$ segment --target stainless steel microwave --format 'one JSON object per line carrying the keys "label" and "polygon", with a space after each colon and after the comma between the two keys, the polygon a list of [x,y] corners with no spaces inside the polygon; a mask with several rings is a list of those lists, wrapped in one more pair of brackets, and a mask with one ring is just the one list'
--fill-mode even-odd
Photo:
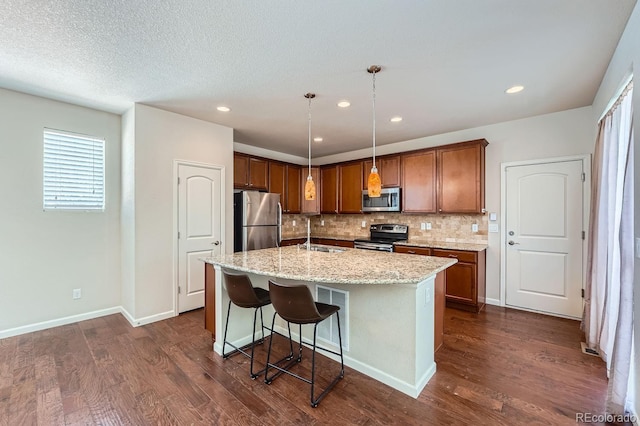
{"label": "stainless steel microwave", "polygon": [[400,188],[395,188],[382,188],[380,197],[369,197],[367,189],[362,191],[362,212],[400,212]]}

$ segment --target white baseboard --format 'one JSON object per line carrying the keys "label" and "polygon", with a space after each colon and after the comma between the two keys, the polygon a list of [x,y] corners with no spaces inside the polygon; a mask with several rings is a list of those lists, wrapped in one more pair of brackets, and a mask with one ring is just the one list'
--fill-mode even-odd
{"label": "white baseboard", "polygon": [[160,313],[140,318],[134,318],[127,310],[120,306],[120,311],[133,327],[137,327],[141,326],[177,316],[173,310]]}
{"label": "white baseboard", "polygon": [[115,306],[117,307],[108,308],[85,313],[81,314],[73,315],[51,320],[36,323],[4,330],[0,330],[0,339],[19,335],[42,330],[86,320],[92,319],[121,312],[121,306]]}
{"label": "white baseboard", "polygon": [[169,311],[141,318],[135,319],[127,310],[120,306],[59,318],[4,330],[0,330],[0,339],[6,338],[69,324],[113,314],[121,313],[133,327],[135,327],[170,318],[175,316],[174,311]]}
{"label": "white baseboard", "polygon": [[485,303],[489,305],[502,306],[501,301],[498,299],[486,298],[485,301]]}
{"label": "white baseboard", "polygon": [[[377,368],[350,357],[346,354],[343,354],[344,364],[389,386],[414,398],[417,398],[436,371],[436,366],[435,362],[431,365],[415,385],[411,384],[392,376],[385,372]],[[336,361],[340,362],[339,356],[325,351],[318,352]],[[275,329],[279,334],[288,335],[288,331],[281,326],[276,325]],[[292,338],[295,340],[299,339],[298,334],[292,332]],[[303,345],[310,346],[303,341]],[[335,347],[330,350],[338,350]],[[317,346],[322,348],[322,345]]]}

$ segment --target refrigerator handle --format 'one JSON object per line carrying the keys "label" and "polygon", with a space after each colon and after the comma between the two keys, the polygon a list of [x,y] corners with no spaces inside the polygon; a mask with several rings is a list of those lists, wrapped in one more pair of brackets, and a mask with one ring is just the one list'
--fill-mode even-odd
{"label": "refrigerator handle", "polygon": [[276,247],[279,247],[281,243],[282,239],[282,207],[280,202],[278,202],[278,239],[276,243]]}

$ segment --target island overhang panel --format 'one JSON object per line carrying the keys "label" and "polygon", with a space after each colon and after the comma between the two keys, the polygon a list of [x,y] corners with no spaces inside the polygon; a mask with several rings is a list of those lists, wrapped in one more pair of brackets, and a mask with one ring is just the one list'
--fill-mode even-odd
{"label": "island overhang panel", "polygon": [[[455,263],[455,259],[416,256],[351,249],[335,252],[310,251],[298,246],[242,252],[202,260],[215,266],[215,308],[217,341],[214,346],[216,353],[221,354],[222,347],[221,340],[227,310],[228,298],[224,289],[221,267],[248,273],[254,286],[268,288],[269,279],[284,283],[308,285],[314,296],[318,285],[348,293],[347,328],[343,323],[343,335],[347,335],[348,347],[344,352],[346,365],[416,398],[435,372],[434,351],[434,283],[436,275]],[[240,345],[251,341],[252,313],[236,308],[230,318],[229,339]],[[312,339],[312,327],[303,327],[303,337],[308,341]],[[276,331],[284,332],[287,324],[280,320],[276,324]],[[273,315],[273,308],[269,305],[264,312],[266,321]],[[338,348],[329,342],[323,340],[321,345],[334,350]]]}

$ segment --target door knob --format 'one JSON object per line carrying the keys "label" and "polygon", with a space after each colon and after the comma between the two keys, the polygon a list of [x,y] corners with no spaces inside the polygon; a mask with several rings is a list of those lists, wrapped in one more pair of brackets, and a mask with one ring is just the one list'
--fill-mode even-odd
{"label": "door knob", "polygon": [[514,245],[518,244],[518,245],[521,243],[517,243],[511,240],[509,241],[508,242],[509,245]]}
{"label": "door knob", "polygon": [[217,246],[220,244],[220,241],[216,241],[211,244]]}

